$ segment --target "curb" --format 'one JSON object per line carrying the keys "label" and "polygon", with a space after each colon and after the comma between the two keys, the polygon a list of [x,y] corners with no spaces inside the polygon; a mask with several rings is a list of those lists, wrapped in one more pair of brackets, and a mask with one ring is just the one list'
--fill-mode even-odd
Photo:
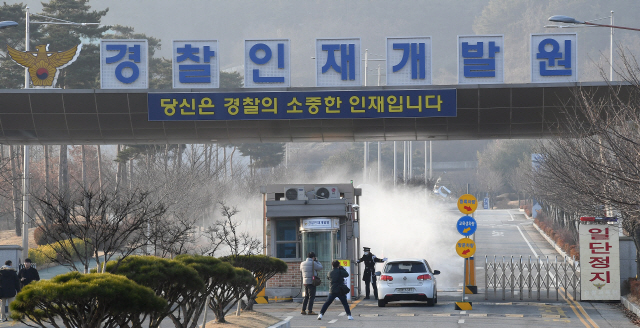
{"label": "curb", "polygon": [[271,326],[267,327],[268,328],[291,328],[289,320],[283,320]]}
{"label": "curb", "polygon": [[[575,265],[574,261],[574,260],[565,253],[550,237],[539,228],[535,222],[531,223],[538,231],[547,241],[550,245],[554,247],[555,250],[559,253],[565,258],[566,258],[571,265]],[[576,262],[580,263],[578,262],[580,261],[575,261]]]}
{"label": "curb", "polygon": [[626,296],[621,296],[621,301],[624,306],[629,310],[639,316],[640,316],[640,307],[639,307],[635,304],[629,301]]}

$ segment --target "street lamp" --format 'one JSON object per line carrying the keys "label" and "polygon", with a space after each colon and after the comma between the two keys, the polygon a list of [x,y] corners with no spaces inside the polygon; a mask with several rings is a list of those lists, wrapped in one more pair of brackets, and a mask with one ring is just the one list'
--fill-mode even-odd
{"label": "street lamp", "polygon": [[[549,17],[548,21],[570,24],[574,25],[546,25],[545,28],[563,28],[586,27],[611,27],[610,36],[610,81],[613,81],[613,40],[614,30],[615,26],[613,26],[614,22],[614,11],[611,11],[611,16],[603,18],[610,18],[611,25],[606,25],[585,21],[579,21],[571,17],[563,15],[556,15]],[[584,25],[582,26],[576,26],[578,25]],[[624,29],[630,29],[629,27]]]}
{"label": "street lamp", "polygon": [[0,29],[6,28],[9,27],[17,26],[18,24],[17,22],[13,21],[0,21]]}
{"label": "street lamp", "polygon": [[[23,183],[23,204],[22,237],[22,261],[28,257],[28,233],[29,205],[29,155],[29,145],[23,145],[24,160]],[[30,24],[44,24],[85,26],[92,25],[100,25],[100,23],[78,23],[47,16],[36,14],[30,14],[28,5],[26,8],[25,20],[26,24],[25,37],[25,52],[29,52],[30,30]],[[24,88],[29,90],[29,75],[28,68],[25,68],[25,81]],[[30,16],[36,16],[52,20],[54,21],[30,21]],[[7,22],[9,27],[19,25],[15,22]],[[5,27],[0,24],[0,28]]]}
{"label": "street lamp", "polygon": [[[549,21],[569,24],[580,25],[584,25],[588,27],[607,27],[611,28],[610,47],[610,80],[613,80],[613,40],[614,28],[627,30],[640,31],[640,28],[634,28],[618,26],[612,25],[614,24],[613,15],[614,11],[611,11],[611,15],[610,17],[611,21],[611,25],[601,24],[595,23],[587,21],[580,21],[568,16],[562,15],[555,15],[548,18]],[[567,28],[576,27],[571,25],[567,26],[548,25],[547,27]]]}

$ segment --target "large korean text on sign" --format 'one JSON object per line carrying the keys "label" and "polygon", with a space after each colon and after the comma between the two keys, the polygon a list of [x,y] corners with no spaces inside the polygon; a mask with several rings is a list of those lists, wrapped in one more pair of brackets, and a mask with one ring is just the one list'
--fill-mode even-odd
{"label": "large korean text on sign", "polygon": [[101,85],[101,89],[148,89],[148,41],[144,39],[140,40],[119,40],[121,39],[107,40],[100,40],[100,68],[101,72],[100,77]]}

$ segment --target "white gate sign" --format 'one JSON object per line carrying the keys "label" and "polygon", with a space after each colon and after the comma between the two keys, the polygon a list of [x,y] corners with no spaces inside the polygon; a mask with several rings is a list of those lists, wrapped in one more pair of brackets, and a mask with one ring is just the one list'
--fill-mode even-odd
{"label": "white gate sign", "polygon": [[530,47],[531,55],[531,83],[578,82],[577,61],[577,33],[559,34],[532,34]]}
{"label": "white gate sign", "polygon": [[100,42],[100,80],[102,89],[148,89],[148,78],[149,74],[148,57],[148,41],[145,39],[102,39]]}
{"label": "white gate sign", "polygon": [[172,64],[173,88],[188,88],[192,89],[201,88],[219,88],[219,71],[218,40],[173,40]]}
{"label": "white gate sign", "polygon": [[580,224],[579,232],[580,246],[581,292],[581,300],[597,300],[601,301],[612,300],[620,300],[620,270],[619,259],[620,255],[619,240],[619,229],[617,225],[608,225]]}

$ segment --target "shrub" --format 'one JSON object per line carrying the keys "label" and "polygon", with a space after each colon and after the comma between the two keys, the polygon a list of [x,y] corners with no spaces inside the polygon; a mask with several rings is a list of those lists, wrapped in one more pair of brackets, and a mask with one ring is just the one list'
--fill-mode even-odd
{"label": "shrub", "polygon": [[636,280],[638,279],[631,278],[629,279],[630,285],[630,293],[635,296],[638,297],[640,297],[640,281]]}
{"label": "shrub", "polygon": [[[59,243],[54,243],[40,246],[34,249],[29,249],[29,258],[39,266],[46,264],[51,263],[58,257],[58,253],[62,252],[62,248],[66,249],[75,258],[86,255],[88,254],[77,254],[74,250],[74,248],[69,240],[66,240]],[[76,250],[82,251],[85,249],[85,245],[84,241],[75,238],[72,240]],[[93,249],[87,249],[86,252],[92,253]]]}
{"label": "shrub", "polygon": [[15,300],[10,305],[12,318],[30,326],[35,323],[42,327],[49,326],[59,326],[74,327],[97,328],[103,325],[107,327],[121,326],[134,318],[160,310],[166,306],[166,302],[161,298],[156,296],[150,288],[141,286],[125,277],[109,274],[82,274],[78,272],[72,272],[56,276],[52,279],[38,281],[25,286],[16,296]]}
{"label": "shrub", "polygon": [[262,255],[240,255],[238,256],[229,256],[221,258],[221,260],[231,263],[235,267],[243,268],[250,271],[256,280],[256,285],[251,289],[246,290],[245,294],[249,302],[246,309],[251,310],[258,293],[266,287],[267,281],[277,274],[283,273],[287,273],[288,265],[280,259]]}
{"label": "shrub", "polygon": [[50,244],[66,238],[62,234],[62,227],[58,224],[51,224],[46,226],[38,226],[34,231],[34,240],[36,244],[40,246]]}
{"label": "shrub", "polygon": [[[166,301],[166,306],[162,309],[153,312],[150,317],[150,327],[159,327],[160,322],[177,308],[184,305],[185,300],[191,298],[194,293],[202,293],[205,283],[196,270],[180,261],[166,259],[153,256],[128,256],[119,263],[116,261],[109,261],[107,264],[107,271],[115,274],[124,276],[138,284],[152,289],[155,293]],[[133,321],[133,326],[141,326],[141,322],[137,319]]]}

